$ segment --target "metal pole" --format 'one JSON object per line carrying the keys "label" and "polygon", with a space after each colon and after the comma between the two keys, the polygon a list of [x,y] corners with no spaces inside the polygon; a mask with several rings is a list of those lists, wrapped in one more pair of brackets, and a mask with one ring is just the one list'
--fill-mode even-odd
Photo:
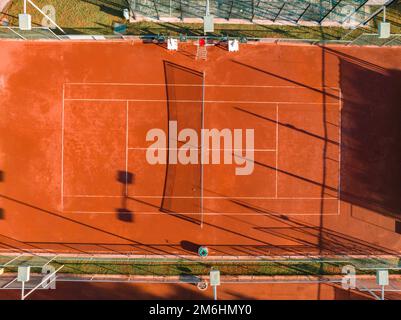
{"label": "metal pole", "polygon": [[229,12],[228,17],[227,21],[228,20],[230,20],[232,11],[234,4],[234,0],[232,0],[231,3]]}
{"label": "metal pole", "polygon": [[386,22],[386,6],[384,6],[383,13],[383,22]]}
{"label": "metal pole", "polygon": [[28,40],[27,39],[17,32],[12,28],[7,26],[7,30],[8,29],[12,32],[14,33],[22,39],[24,40]]}
{"label": "metal pole", "polygon": [[158,13],[157,5],[155,0],[153,0],[154,8],[157,16],[157,20],[160,20],[159,11]]}
{"label": "metal pole", "polygon": [[364,2],[359,5],[356,9],[345,17],[341,22],[342,23],[344,23],[347,19],[351,17],[355,14],[356,14],[358,10],[362,8],[368,1],[369,0],[365,0]]}
{"label": "metal pole", "polygon": [[62,266],[58,268],[58,269],[51,273],[45,276],[42,281],[38,284],[32,289],[28,292],[24,298],[24,299],[26,298],[41,286],[50,279],[51,279],[49,283],[46,286],[46,287],[50,285],[52,282],[56,281],[56,278],[52,278],[53,276],[57,274],[57,272],[61,270],[64,266],[63,264]]}
{"label": "metal pole", "polygon": [[59,29],[62,33],[66,34],[66,33],[62,28],[58,26],[58,24],[54,21],[47,15],[37,6],[30,0],[27,0],[30,4],[44,16]]}
{"label": "metal pole", "polygon": [[21,300],[24,300],[25,299],[24,294],[24,283],[25,283],[23,280],[22,285],[21,296]]}
{"label": "metal pole", "polygon": [[311,5],[311,4],[310,2],[302,13],[298,18],[296,21],[296,23],[298,23],[307,11]]}
{"label": "metal pole", "polygon": [[275,22],[277,18],[278,18],[286,4],[286,2],[284,2],[280,9],[279,10],[279,11],[273,20],[273,22]]}
{"label": "metal pole", "polygon": [[210,15],[210,5],[209,0],[207,0],[206,3],[206,16]]}
{"label": "metal pole", "polygon": [[340,4],[342,0],[338,0],[338,2],[336,2],[334,6],[332,6],[330,10],[318,21],[320,25],[326,18],[327,17],[328,17],[331,12]]}
{"label": "metal pole", "polygon": [[23,11],[24,9],[24,14],[26,14],[26,10],[27,6],[26,4],[26,0],[24,0]]}
{"label": "metal pole", "polygon": [[[49,28],[45,28],[45,30],[47,30],[55,36],[58,40],[62,40],[62,38],[60,37]],[[53,260],[55,258],[54,256]]]}
{"label": "metal pole", "polygon": [[213,286],[214,298],[214,300],[217,300],[217,286]]}
{"label": "metal pole", "polygon": [[384,300],[384,285],[382,285],[381,296],[381,300]]}

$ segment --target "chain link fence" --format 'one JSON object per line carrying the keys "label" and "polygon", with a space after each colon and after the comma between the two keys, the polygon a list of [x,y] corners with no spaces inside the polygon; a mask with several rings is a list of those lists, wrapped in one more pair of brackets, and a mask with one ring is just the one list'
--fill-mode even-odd
{"label": "chain link fence", "polygon": [[[109,35],[80,35],[74,34],[70,35],[66,34],[64,35],[56,34],[52,29],[44,27],[34,27],[29,31],[24,31],[16,27],[0,26],[0,39],[31,40],[55,40],[59,41],[74,40],[91,40],[95,41],[110,40],[140,40],[148,42],[152,41],[156,43],[162,43],[167,41],[168,36],[160,35],[139,35],[141,36],[119,34]],[[392,34],[389,38],[381,39],[377,33],[360,33],[355,39],[349,40],[334,39],[330,40],[320,39],[275,38],[239,37],[240,42],[244,42],[253,41],[263,43],[292,43],[316,45],[327,45],[331,44],[353,46],[378,46],[382,47],[391,46],[401,46],[401,34]],[[191,41],[196,42],[205,36],[172,36],[183,42]],[[234,39],[237,37],[212,36],[208,36],[209,41],[214,42],[224,42],[230,39]]]}

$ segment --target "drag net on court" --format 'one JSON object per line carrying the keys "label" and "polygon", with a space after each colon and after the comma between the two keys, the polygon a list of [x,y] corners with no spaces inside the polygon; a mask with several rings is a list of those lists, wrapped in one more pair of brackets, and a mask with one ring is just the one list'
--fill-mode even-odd
{"label": "drag net on court", "polygon": [[183,217],[198,224],[201,223],[203,208],[202,202],[203,176],[203,168],[200,160],[201,152],[200,142],[198,140],[198,146],[191,146],[187,153],[191,152],[195,152],[199,163],[181,164],[177,159],[179,149],[187,142],[178,140],[176,135],[183,129],[193,129],[200,138],[203,124],[203,103],[204,77],[203,73],[169,62],[164,63],[166,85],[167,107],[168,120],[169,124],[176,123],[176,129],[169,127],[168,135],[166,175],[162,201],[160,210],[167,213],[184,215]]}

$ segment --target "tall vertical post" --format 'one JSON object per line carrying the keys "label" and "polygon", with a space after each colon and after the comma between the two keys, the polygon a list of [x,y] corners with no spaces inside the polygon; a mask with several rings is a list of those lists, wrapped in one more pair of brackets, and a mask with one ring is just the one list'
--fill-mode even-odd
{"label": "tall vertical post", "polygon": [[21,296],[21,300],[24,300],[25,299],[24,295],[25,283],[23,280],[22,282]]}
{"label": "tall vertical post", "polygon": [[221,283],[220,278],[220,271],[211,269],[213,270],[210,271],[210,283],[213,288],[214,298],[214,300],[217,300],[217,285],[218,287]]}
{"label": "tall vertical post", "polygon": [[21,282],[21,300],[24,300],[25,298],[25,282],[28,282],[30,279],[30,266],[19,266],[18,268],[17,281],[20,282]]}
{"label": "tall vertical post", "polygon": [[232,11],[234,4],[234,0],[232,0],[231,3],[228,16],[227,20],[230,20],[232,12]]}
{"label": "tall vertical post", "polygon": [[256,8],[258,8],[261,1],[262,0],[258,0],[256,4],[255,4],[253,0],[252,5],[252,14],[251,21],[253,21],[256,13]]}
{"label": "tall vertical post", "polygon": [[160,20],[160,17],[156,2],[157,1],[153,0],[154,8],[157,16],[157,20]]}
{"label": "tall vertical post", "polygon": [[311,3],[309,3],[302,13],[298,18],[296,21],[297,24],[302,18],[307,11],[311,5]]}
{"label": "tall vertical post", "polygon": [[252,5],[252,15],[250,21],[254,21],[253,20],[255,13],[255,5],[254,0],[252,0],[251,7]]}
{"label": "tall vertical post", "polygon": [[385,288],[386,285],[389,285],[389,274],[388,270],[384,269],[380,270],[379,268],[376,273],[376,282],[380,287],[381,285],[381,295],[380,300],[384,300]]}
{"label": "tall vertical post", "polygon": [[276,20],[280,15],[282,11],[286,4],[286,2],[284,2],[282,6],[280,8],[277,14],[273,20],[275,23]]}
{"label": "tall vertical post", "polygon": [[318,21],[319,23],[319,24],[323,22],[323,20],[325,20],[334,9],[340,4],[342,0],[338,0],[331,8],[331,9],[326,12],[322,18]]}
{"label": "tall vertical post", "polygon": [[27,4],[26,1],[28,0],[24,0],[23,9],[25,15],[26,13]]}

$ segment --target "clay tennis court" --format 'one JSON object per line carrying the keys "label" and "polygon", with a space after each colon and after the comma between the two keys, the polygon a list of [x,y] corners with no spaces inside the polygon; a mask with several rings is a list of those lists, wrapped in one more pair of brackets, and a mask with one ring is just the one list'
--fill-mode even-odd
{"label": "clay tennis court", "polygon": [[[276,44],[243,44],[239,53],[230,53],[219,47],[210,48],[207,62],[194,60],[195,45],[185,43],[178,52],[169,52],[161,46],[128,41],[100,42],[2,41],[0,53],[0,151],[0,207],[3,211],[0,226],[2,251],[101,253],[144,255],[164,255],[195,254],[199,245],[207,245],[212,256],[248,256],[316,254],[392,254],[400,249],[398,221],[401,206],[397,196],[400,189],[397,117],[401,112],[396,108],[400,83],[400,49],[330,46],[326,47]],[[250,175],[235,175],[238,164],[148,164],[145,154],[152,142],[146,141],[146,134],[155,127],[169,133],[169,121],[176,121],[179,129],[190,128],[199,133],[203,129],[254,129],[253,170]],[[170,147],[165,150],[167,154],[176,150]],[[224,147],[218,150],[223,156]]]}
{"label": "clay tennis court", "polygon": [[[148,300],[152,299],[161,300],[165,299],[176,300],[209,300],[213,298],[213,293],[210,289],[203,292],[198,290],[196,286],[192,284],[182,283],[170,284],[172,283],[152,283],[150,286],[149,283],[99,283],[77,282],[64,282],[60,281],[57,286],[57,290],[38,290],[31,295],[29,299],[36,300],[44,300],[48,299],[57,300],[116,300],[120,299],[129,300]],[[253,283],[241,284],[234,284],[230,283],[222,286],[219,292],[220,298],[226,300],[256,299],[281,300],[351,300],[367,300],[371,298],[363,293],[344,290],[337,284],[325,284],[307,283],[297,284],[289,283],[285,284],[286,290],[282,291],[283,283],[274,284],[268,283],[257,284]],[[18,299],[20,294],[19,290],[1,290],[0,297],[3,300]]]}

